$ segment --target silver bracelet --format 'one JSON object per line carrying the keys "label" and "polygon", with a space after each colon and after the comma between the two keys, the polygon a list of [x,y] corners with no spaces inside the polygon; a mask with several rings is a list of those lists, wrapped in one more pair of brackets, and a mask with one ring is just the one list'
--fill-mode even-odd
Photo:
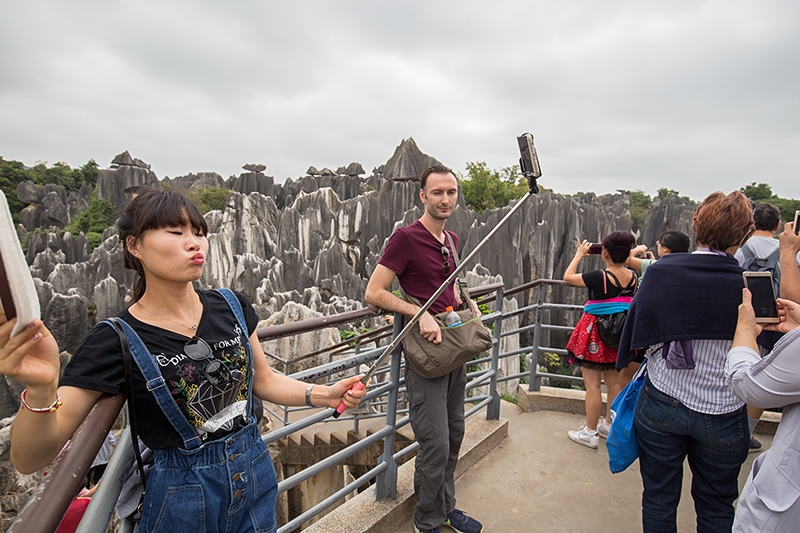
{"label": "silver bracelet", "polygon": [[306,406],[311,407],[313,407],[311,401],[311,392],[315,384],[314,385],[313,383],[308,385],[305,392],[305,402]]}

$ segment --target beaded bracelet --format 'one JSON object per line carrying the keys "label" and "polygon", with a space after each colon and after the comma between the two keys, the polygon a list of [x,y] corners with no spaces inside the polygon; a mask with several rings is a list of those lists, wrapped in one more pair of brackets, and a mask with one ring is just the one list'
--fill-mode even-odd
{"label": "beaded bracelet", "polygon": [[62,404],[60,397],[57,392],[55,401],[50,405],[46,407],[38,408],[30,406],[27,402],[26,399],[27,388],[22,391],[20,395],[21,404],[28,410],[32,412],[39,413],[47,413],[56,411]]}
{"label": "beaded bracelet", "polygon": [[311,407],[312,407],[311,398],[311,392],[315,384],[309,384],[305,392],[305,402],[306,406]]}

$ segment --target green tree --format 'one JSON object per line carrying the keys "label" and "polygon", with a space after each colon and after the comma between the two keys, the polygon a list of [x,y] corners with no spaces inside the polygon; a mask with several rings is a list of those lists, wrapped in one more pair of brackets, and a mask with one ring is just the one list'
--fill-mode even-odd
{"label": "green tree", "polygon": [[649,210],[652,205],[652,199],[643,190],[636,190],[631,193],[631,199],[629,207],[629,211],[632,219],[632,227],[633,231],[637,231],[642,228]]}
{"label": "green tree", "polygon": [[488,169],[485,162],[469,162],[467,166],[467,176],[459,173],[460,181],[466,205],[479,213],[487,209],[506,206],[511,200],[521,198],[528,190],[527,182],[520,172],[518,165],[494,170]]}
{"label": "green tree", "polygon": [[78,187],[79,189],[82,182],[92,186],[96,185],[99,171],[99,167],[93,158],[78,169],[72,171],[80,177]]}
{"label": "green tree", "polygon": [[19,223],[19,213],[26,206],[17,198],[17,188],[18,184],[28,180],[29,178],[24,166],[21,162],[15,161],[7,161],[0,156],[0,189],[5,195],[14,223]]}
{"label": "green tree", "polygon": [[89,207],[78,215],[65,229],[75,236],[83,232],[89,241],[90,249],[94,249],[101,242],[102,234],[108,227],[112,225],[116,217],[116,211],[113,205],[108,201],[104,199],[97,198],[95,189],[89,204]]}
{"label": "green tree", "polygon": [[62,162],[56,163],[48,168],[45,163],[37,163],[34,167],[26,168],[22,162],[3,159],[0,155],[0,188],[6,196],[13,219],[15,223],[19,222],[19,212],[26,207],[17,197],[17,187],[21,182],[30,181],[37,185],[54,184],[63,186],[67,193],[78,191],[84,182],[93,186],[97,183],[98,165],[92,158],[82,166],[76,169],[72,169],[66,164]]}
{"label": "green tree", "polygon": [[661,199],[665,199],[669,194],[679,195],[678,191],[673,190],[665,188],[661,188],[657,190],[657,198]]}
{"label": "green tree", "polygon": [[201,213],[205,214],[213,210],[222,210],[225,206],[225,201],[230,191],[228,188],[200,188],[195,191],[187,191],[187,195],[197,206]]}
{"label": "green tree", "polygon": [[759,183],[757,186],[755,182],[754,182],[741,188],[741,192],[746,196],[755,202],[762,201],[768,201],[772,199],[773,195],[771,187],[765,183]]}

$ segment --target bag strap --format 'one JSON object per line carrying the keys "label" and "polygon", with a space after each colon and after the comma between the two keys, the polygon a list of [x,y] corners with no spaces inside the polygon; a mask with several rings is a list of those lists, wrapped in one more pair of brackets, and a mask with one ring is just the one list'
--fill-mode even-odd
{"label": "bag strap", "polygon": [[133,328],[123,320],[117,317],[117,321],[121,326],[128,340],[130,352],[146,382],[147,390],[151,392],[165,416],[183,440],[185,449],[189,450],[199,447],[203,442],[203,437],[197,429],[191,425],[181,409],[172,396],[155,359],[149,351],[147,347]]}
{"label": "bag strap", "polygon": [[[619,279],[611,272],[605,269],[604,272],[607,276],[611,276],[616,283],[618,288],[623,292],[633,288],[634,293],[637,285],[638,277],[634,274],[632,275],[632,279],[628,283],[627,285],[623,287]],[[607,294],[606,278],[604,276],[604,292]]]}
{"label": "bag strap", "polygon": [[[445,234],[449,243],[454,258],[456,271],[458,272],[460,269],[461,262],[453,240],[451,234],[445,230]],[[471,299],[468,292],[467,287],[466,280],[458,277],[456,279],[456,283],[458,287],[461,294],[462,301],[466,302]]]}
{"label": "bag strap", "polygon": [[122,350],[125,379],[126,395],[128,407],[129,429],[133,446],[136,461],[139,472],[143,485],[147,479],[139,446],[134,397],[133,394],[133,382],[132,359],[127,336],[118,321],[117,317],[112,317],[107,320],[118,334]]}
{"label": "bag strap", "polygon": [[[217,288],[216,291],[221,294],[234,314],[239,327],[244,333],[244,339],[242,343],[245,347],[249,358],[250,376],[254,376],[254,359],[251,344],[249,340],[249,333],[241,304],[233,291],[227,288]],[[254,410],[253,387],[253,379],[249,379],[247,399],[248,406],[245,411],[252,417],[252,421],[257,421]]]}
{"label": "bag strap", "polygon": [[742,253],[746,260],[756,259],[771,263],[779,261],[780,253],[780,249],[779,247],[774,250],[767,256],[763,258],[756,256],[754,251],[746,242],[740,249]]}
{"label": "bag strap", "polygon": [[456,271],[458,272],[460,268],[460,259],[452,238],[451,234],[445,229],[444,232],[448,241],[454,258]]}

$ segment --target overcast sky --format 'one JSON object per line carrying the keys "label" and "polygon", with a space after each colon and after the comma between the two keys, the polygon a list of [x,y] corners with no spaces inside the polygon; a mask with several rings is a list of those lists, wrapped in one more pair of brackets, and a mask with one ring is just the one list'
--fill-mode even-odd
{"label": "overcast sky", "polygon": [[213,170],[226,178],[240,172],[244,163],[263,163],[278,182],[302,176],[310,165],[333,168],[359,161],[368,172],[387,161],[403,138],[413,137],[422,151],[463,173],[467,162],[485,161],[491,169],[517,163],[517,134],[533,132],[543,172],[541,184],[558,192],[643,190],[652,196],[662,186],[699,200],[717,188],[728,192],[751,182],[767,182],[780,197],[800,197],[800,1],[739,0],[647,2],[613,1],[299,1],[65,1],[3,0],[0,4],[0,156],[27,164],[65,162],[74,168],[93,158],[104,168],[122,150],[149,163],[160,178]]}

